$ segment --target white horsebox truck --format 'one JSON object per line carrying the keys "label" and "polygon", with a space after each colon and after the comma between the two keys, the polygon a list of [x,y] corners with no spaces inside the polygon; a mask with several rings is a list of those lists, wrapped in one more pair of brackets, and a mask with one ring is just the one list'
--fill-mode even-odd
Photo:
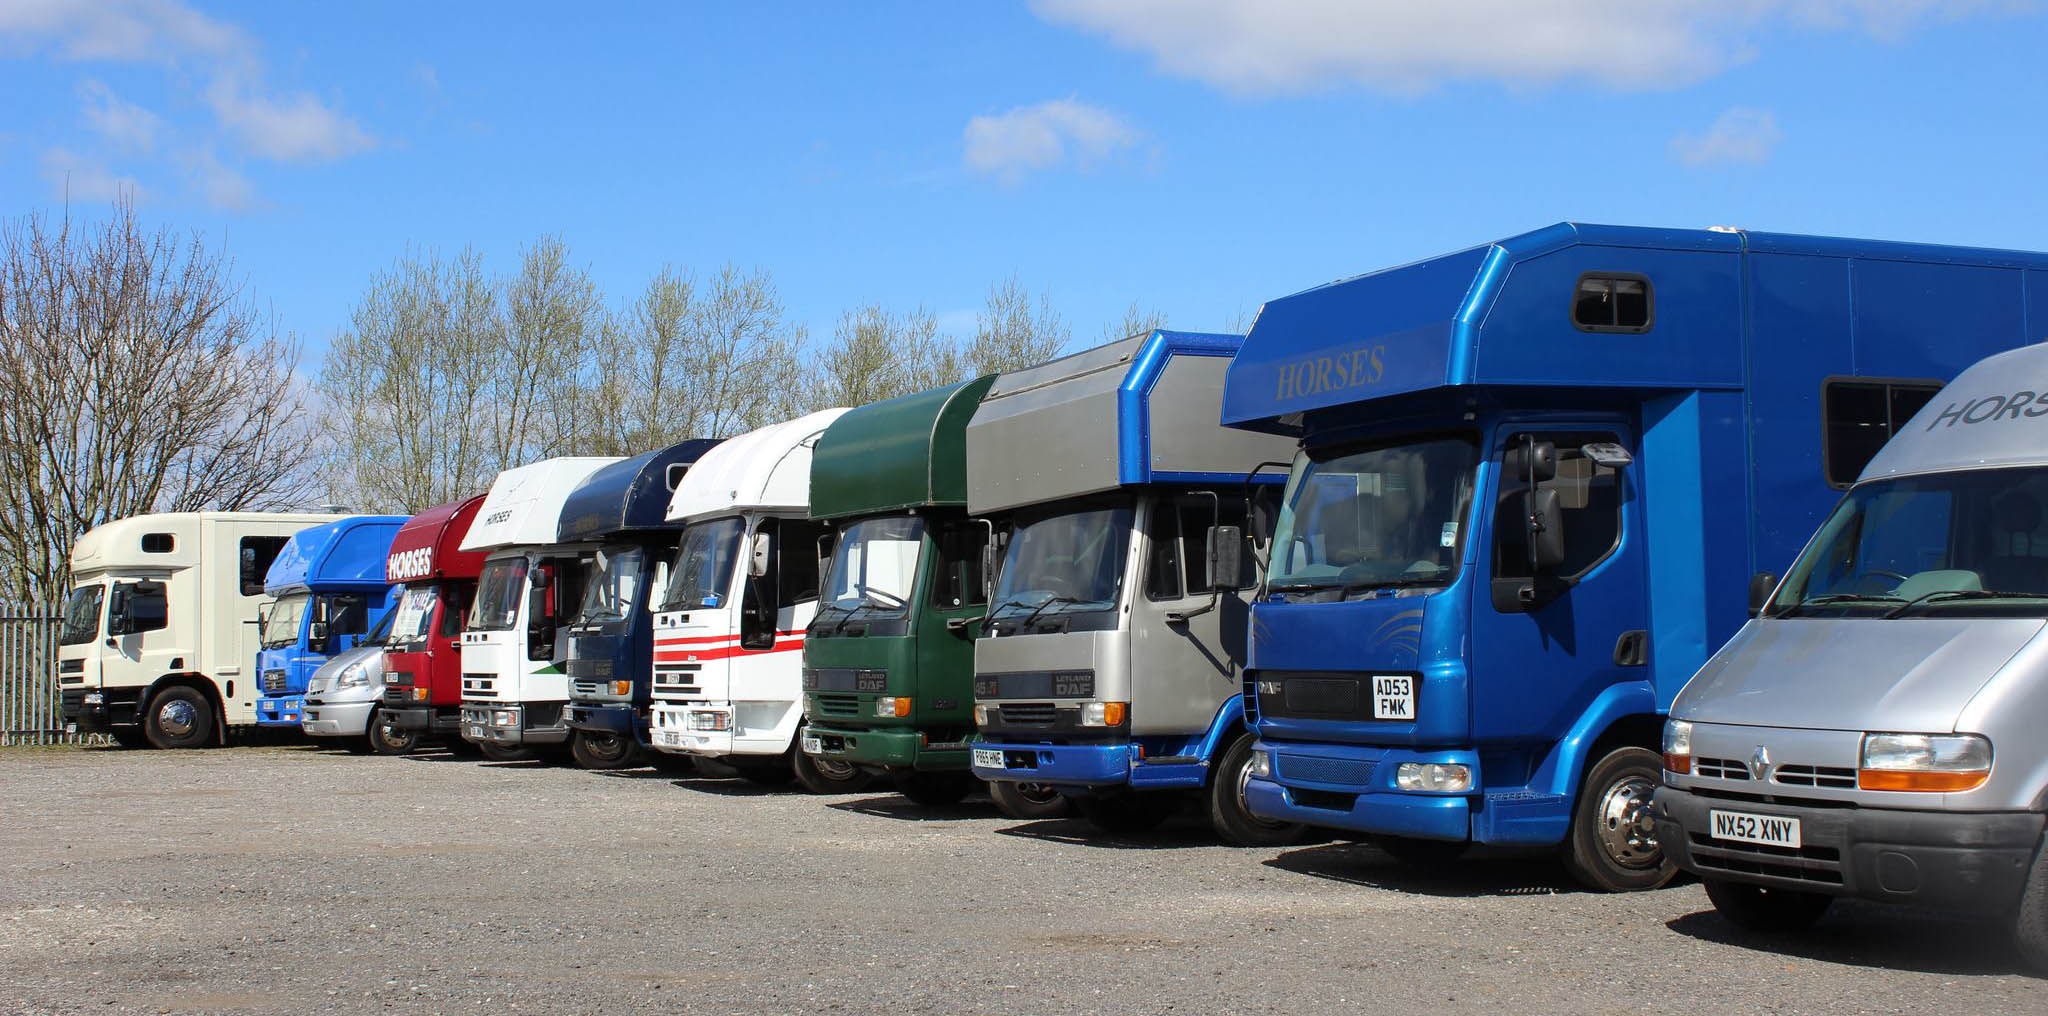
{"label": "white horsebox truck", "polygon": [[823,431],[846,410],[828,409],[728,439],[696,461],[673,493],[666,518],[685,523],[677,558],[655,617],[651,740],[659,751],[711,758],[732,766],[747,780],[765,784],[789,783],[803,768],[806,786],[841,785],[850,792],[869,782],[868,774],[848,766],[842,778],[819,769],[815,759],[793,749],[803,719],[802,666],[804,634],[818,610],[820,562],[825,526],[808,518],[811,456]]}
{"label": "white horsebox truck", "polygon": [[71,550],[72,587],[64,605],[58,657],[62,710],[68,729],[107,734],[127,747],[190,748],[224,744],[232,729],[254,725],[260,689],[254,671],[265,579],[272,562],[295,533],[345,516],[310,513],[199,512],[143,515],[110,522],[81,535]]}
{"label": "white horsebox truck", "polygon": [[621,459],[610,457],[558,457],[503,471],[497,477],[459,546],[462,551],[488,551],[461,641],[462,701],[460,736],[493,760],[525,759],[540,751],[564,749],[571,735],[564,718],[570,689],[556,634],[580,604],[589,561],[599,544],[557,544],[560,517],[571,492],[597,471]]}

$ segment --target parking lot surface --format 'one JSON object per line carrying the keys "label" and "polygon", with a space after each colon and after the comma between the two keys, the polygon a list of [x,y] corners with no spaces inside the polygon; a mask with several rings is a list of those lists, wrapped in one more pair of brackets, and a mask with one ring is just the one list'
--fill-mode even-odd
{"label": "parking lot surface", "polygon": [[649,769],[606,775],[535,763],[490,764],[438,753],[397,760],[285,745],[178,753],[92,749],[0,750],[0,1012],[751,1013],[755,1012],[1114,1013],[1307,1012],[1689,1013],[2048,1012],[2048,983],[2022,975],[2000,929],[1913,912],[1845,904],[1804,937],[1741,935],[1715,915],[1697,884],[1623,897],[1576,892],[1548,860],[1492,857],[1437,871],[1402,866],[1370,847],[1337,841],[1269,851],[1222,848],[1192,819],[1140,837],[1100,837],[1076,821],[1007,821],[982,797],[941,813],[919,809],[884,789],[834,799]]}

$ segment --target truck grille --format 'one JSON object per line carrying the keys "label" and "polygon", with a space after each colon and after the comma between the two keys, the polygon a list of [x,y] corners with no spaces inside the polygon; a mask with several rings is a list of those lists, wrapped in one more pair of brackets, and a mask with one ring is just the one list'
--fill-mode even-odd
{"label": "truck grille", "polygon": [[495,698],[495,678],[489,675],[464,673],[462,680],[463,698]]}
{"label": "truck grille", "polygon": [[1701,831],[1689,834],[1692,858],[1697,866],[1705,870],[1758,875],[1835,886],[1843,885],[1840,850],[1836,848],[1810,845],[1798,849],[1716,840]]}
{"label": "truck grille", "polygon": [[1785,764],[1777,767],[1773,775],[1773,781],[1782,785],[1842,789],[1855,789],[1858,785],[1857,771],[1852,768],[1805,765]]}
{"label": "truck grille", "polygon": [[262,672],[261,679],[261,688],[263,692],[270,693],[283,692],[286,687],[286,675],[284,671],[276,670]]}
{"label": "truck grille", "polygon": [[1277,775],[1282,779],[1360,788],[1369,784],[1376,770],[1377,763],[1373,761],[1327,758],[1317,756],[1283,753],[1276,753]]}
{"label": "truck grille", "polygon": [[1741,781],[1746,781],[1751,778],[1746,764],[1738,760],[1701,757],[1696,757],[1694,767],[1697,776],[1708,778]]}
{"label": "truck grille", "polygon": [[858,696],[850,694],[817,694],[815,698],[821,715],[850,717],[859,715]]}
{"label": "truck grille", "polygon": [[656,666],[653,677],[653,693],[655,697],[672,698],[698,695],[701,690],[698,684],[698,673],[701,669],[701,664],[668,664]]}
{"label": "truck grille", "polygon": [[1025,703],[1007,702],[1000,706],[1001,721],[1005,724],[1041,724],[1050,725],[1055,721],[1056,709],[1053,703]]}
{"label": "truck grille", "polygon": [[407,688],[387,686],[383,693],[382,700],[385,705],[392,706],[398,706],[407,704]]}
{"label": "truck grille", "polygon": [[573,682],[573,694],[584,697],[593,697],[600,694],[600,681],[584,681],[580,680]]}

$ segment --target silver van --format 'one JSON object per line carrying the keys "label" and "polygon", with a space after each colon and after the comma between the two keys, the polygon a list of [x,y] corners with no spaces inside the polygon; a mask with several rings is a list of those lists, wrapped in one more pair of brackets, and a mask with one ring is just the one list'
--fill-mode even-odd
{"label": "silver van", "polygon": [[1685,869],[1699,875],[1719,912],[1740,926],[1763,930],[1803,929],[1840,897],[1931,906],[2008,922],[2028,964],[2048,970],[2048,859],[2042,848],[2048,791],[2048,425],[2048,346],[2038,345],[1991,356],[1971,367],[1898,428],[1779,582],[1761,574],[1751,584],[1753,618],[1686,685],[1671,708],[1663,742],[1664,778],[1651,807],[1659,841]]}

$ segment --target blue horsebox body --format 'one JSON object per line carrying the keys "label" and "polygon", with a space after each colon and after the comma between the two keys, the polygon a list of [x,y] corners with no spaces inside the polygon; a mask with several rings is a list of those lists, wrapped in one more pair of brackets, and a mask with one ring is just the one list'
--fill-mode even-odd
{"label": "blue horsebox body", "polygon": [[[2048,338],[2048,254],[1721,230],[1674,230],[1565,223],[1431,259],[1331,283],[1266,303],[1227,374],[1222,421],[1230,426],[1296,436],[1301,446],[1280,526],[1307,539],[1276,547],[1252,619],[1246,702],[1268,767],[1245,790],[1251,811],[1264,817],[1391,836],[1529,844],[1562,843],[1587,769],[1619,745],[1655,749],[1662,716],[1679,688],[1745,620],[1749,576],[1786,567],[1869,455],[1941,384],[1984,355]],[[1321,553],[1311,509],[1359,530],[1356,519],[1398,517],[1448,490],[1412,491],[1405,476],[1346,477],[1356,493],[1304,495],[1303,469],[1334,460],[1390,462],[1429,437],[1471,443],[1441,530],[1441,559],[1420,573],[1442,578],[1288,591],[1273,579]],[[1510,447],[1555,437],[1565,507],[1574,574],[1526,568],[1525,474],[1502,469]],[[1446,789],[1423,780],[1427,763],[1466,767],[1470,788]],[[1365,556],[1342,540],[1327,570],[1357,569]]]}
{"label": "blue horsebox body", "polygon": [[[313,672],[334,655],[354,648],[393,605],[395,588],[386,581],[385,567],[391,543],[408,516],[358,515],[298,531],[279,552],[265,578],[265,594],[282,602],[269,608],[290,610],[296,618],[296,639],[289,645],[259,647],[256,662],[260,694],[257,704],[257,722],[262,725],[293,727],[300,725],[303,696]],[[314,639],[316,623],[330,627],[324,638]]]}
{"label": "blue horsebox body", "polygon": [[[608,616],[576,616],[565,629],[564,669],[571,681],[565,723],[572,730],[629,737],[646,744],[646,711],[651,700],[652,653],[650,600],[659,594],[657,579],[665,574],[683,525],[664,519],[674,490],[690,466],[720,442],[709,439],[693,439],[615,462],[595,472],[570,494],[559,517],[558,543],[598,542],[601,569],[594,569],[591,582],[615,586],[624,581],[621,561],[630,554],[639,560],[630,608]],[[615,694],[612,684],[630,681],[628,694]]]}

